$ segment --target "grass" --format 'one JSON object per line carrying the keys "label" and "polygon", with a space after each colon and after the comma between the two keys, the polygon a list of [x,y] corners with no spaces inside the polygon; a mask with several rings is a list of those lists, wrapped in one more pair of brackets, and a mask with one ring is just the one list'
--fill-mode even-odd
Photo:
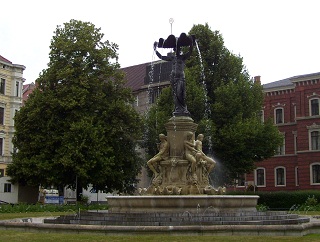
{"label": "grass", "polygon": [[320,241],[320,235],[310,235],[302,237],[282,236],[273,236],[269,237],[265,236],[181,236],[159,235],[126,236],[112,236],[81,234],[74,234],[52,233],[35,233],[25,232],[10,230],[1,231],[1,241],[19,242],[23,241],[26,242],[30,241],[34,242],[47,241],[79,242],[83,241],[98,242],[102,241],[113,242],[125,242],[130,241],[134,242],[137,241],[142,242],[159,241],[164,242],[168,241],[173,242],[210,242],[214,241],[233,242],[275,242],[273,241],[301,242]]}
{"label": "grass", "polygon": [[[5,230],[0,227],[0,233],[1,241],[20,242],[22,241],[27,242],[53,241],[70,242],[74,241],[77,242],[85,241],[96,242],[104,241],[109,242],[115,242],[136,241],[140,242],[159,241],[164,242],[168,241],[173,242],[207,242],[211,241],[215,242],[219,241],[228,242],[275,242],[273,241],[295,242],[320,241],[320,234],[314,234],[301,237],[285,236],[185,236],[163,235],[146,235],[134,236],[130,235],[116,236],[110,236],[94,234],[79,234],[57,233],[31,232],[27,232],[19,230]],[[38,212],[16,213],[0,213],[0,220],[4,220],[18,218],[54,216],[69,214],[72,212]],[[320,211],[309,211],[307,212],[300,212],[300,215],[319,215]]]}
{"label": "grass", "polygon": [[73,214],[75,213],[73,212],[69,211],[71,212],[36,212],[18,213],[0,213],[0,220],[9,220],[17,218],[22,218],[39,217],[49,217],[62,215]]}

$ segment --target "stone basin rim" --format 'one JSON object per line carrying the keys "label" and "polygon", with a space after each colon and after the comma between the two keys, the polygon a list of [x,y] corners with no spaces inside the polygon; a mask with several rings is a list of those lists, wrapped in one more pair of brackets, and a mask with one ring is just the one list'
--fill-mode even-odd
{"label": "stone basin rim", "polygon": [[217,199],[221,198],[226,199],[228,198],[233,199],[246,199],[259,198],[259,196],[257,195],[212,195],[201,194],[197,195],[145,195],[139,196],[141,195],[133,196],[135,195],[130,196],[124,195],[126,196],[106,196],[107,200],[108,198],[117,199],[151,199],[149,198],[156,199],[164,199],[162,198],[171,199],[175,199],[179,198],[183,199],[188,198],[186,199],[194,198],[198,198],[196,199],[203,198]]}

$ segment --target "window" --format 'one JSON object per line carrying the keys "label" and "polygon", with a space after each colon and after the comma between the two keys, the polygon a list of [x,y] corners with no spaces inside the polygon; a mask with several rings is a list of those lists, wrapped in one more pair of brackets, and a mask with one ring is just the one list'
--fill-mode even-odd
{"label": "window", "polygon": [[311,99],[309,103],[310,103],[310,115],[313,116],[319,115],[319,99],[317,98],[315,99]]}
{"label": "window", "polygon": [[18,96],[19,98],[19,94],[20,92],[19,93],[20,85],[19,81],[16,81],[16,93],[15,93],[17,98]]}
{"label": "window", "polygon": [[281,134],[283,135],[283,143],[279,146],[277,150],[276,155],[285,155],[285,134]]}
{"label": "window", "polygon": [[294,154],[297,154],[297,131],[292,131],[292,132],[294,139]]}
{"label": "window", "polygon": [[313,123],[312,125],[308,126],[307,126],[309,138],[309,150],[320,150],[320,125]]}
{"label": "window", "polygon": [[263,168],[257,168],[256,171],[256,184],[258,187],[265,186],[265,169]]}
{"label": "window", "polygon": [[155,90],[151,90],[149,93],[149,104],[155,103],[161,92],[160,89],[153,89]]}
{"label": "window", "polygon": [[259,118],[262,124],[263,122],[264,124],[264,110],[261,110],[259,113]]}
{"label": "window", "polygon": [[4,169],[0,169],[0,177],[4,177]]}
{"label": "window", "polygon": [[311,150],[319,150],[320,148],[320,138],[319,131],[312,131],[311,133],[310,131],[311,141]]}
{"label": "window", "polygon": [[4,125],[4,108],[2,107],[0,107],[0,125]]}
{"label": "window", "polygon": [[299,168],[297,167],[295,167],[295,182],[296,186],[299,186]]}
{"label": "window", "polygon": [[15,147],[12,148],[12,153],[15,154],[18,152],[18,149]]}
{"label": "window", "polygon": [[4,192],[7,193],[11,193],[12,189],[11,184],[9,183],[5,183],[4,186]]}
{"label": "window", "polygon": [[279,124],[284,123],[283,110],[283,108],[278,108],[276,109],[275,110],[275,124]]}
{"label": "window", "polygon": [[238,174],[236,180],[235,179],[236,186],[241,187],[243,187],[247,184],[245,183],[246,179],[245,174]]}
{"label": "window", "polygon": [[0,83],[0,92],[1,94],[5,94],[5,79],[1,78]]}
{"label": "window", "polygon": [[3,148],[4,142],[3,138],[0,138],[0,156],[3,156]]}
{"label": "window", "polygon": [[285,168],[283,167],[279,167],[275,168],[275,186],[285,186],[286,184],[286,175]]}
{"label": "window", "polygon": [[315,164],[311,164],[310,169],[310,170],[311,176],[310,174],[311,180],[311,184],[314,185],[319,185],[320,183],[320,163],[313,163]]}

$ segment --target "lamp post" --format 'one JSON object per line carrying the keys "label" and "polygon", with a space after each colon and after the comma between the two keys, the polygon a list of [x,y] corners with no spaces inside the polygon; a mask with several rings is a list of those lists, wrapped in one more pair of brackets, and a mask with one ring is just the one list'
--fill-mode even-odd
{"label": "lamp post", "polygon": [[170,17],[169,22],[171,26],[171,35],[172,33],[172,25],[174,21],[174,20],[175,19],[171,18]]}

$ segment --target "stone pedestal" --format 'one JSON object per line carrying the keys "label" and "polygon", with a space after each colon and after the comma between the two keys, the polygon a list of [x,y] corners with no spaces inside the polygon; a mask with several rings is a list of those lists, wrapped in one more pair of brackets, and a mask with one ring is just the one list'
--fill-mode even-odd
{"label": "stone pedestal", "polygon": [[183,116],[177,116],[179,117],[174,117],[170,118],[168,123],[165,125],[167,133],[167,140],[169,144],[170,148],[170,158],[181,159],[185,158],[184,157],[184,142],[186,138],[187,133],[191,131],[191,132],[195,133],[196,130],[198,125],[194,123],[192,118]]}
{"label": "stone pedestal", "polygon": [[202,163],[197,163],[196,172],[197,179],[196,183],[192,177],[191,166],[190,162],[185,157],[185,150],[184,143],[187,139],[187,134],[191,132],[193,135],[193,141],[195,138],[195,132],[198,125],[194,123],[192,118],[183,116],[172,117],[166,125],[167,135],[167,140],[170,148],[169,155],[169,159],[160,161],[158,165],[158,170],[160,171],[160,175],[153,179],[152,184],[144,194],[157,195],[190,195],[211,194],[209,195],[218,194],[222,194],[226,191],[222,188],[214,189],[209,183],[209,176],[206,164]]}

